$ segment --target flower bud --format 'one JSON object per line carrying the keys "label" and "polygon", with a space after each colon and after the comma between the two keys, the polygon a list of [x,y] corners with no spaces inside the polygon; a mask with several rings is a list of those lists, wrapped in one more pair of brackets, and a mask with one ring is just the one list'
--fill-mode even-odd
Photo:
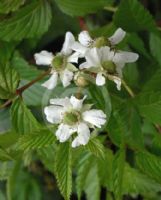
{"label": "flower bud", "polygon": [[98,37],[95,41],[94,46],[98,48],[105,46],[108,46],[109,44],[109,42],[107,38],[103,37]]}
{"label": "flower bud", "polygon": [[88,79],[84,79],[86,78],[80,75],[78,75],[75,81],[75,84],[79,87],[86,87],[89,83],[90,82],[86,80]]}

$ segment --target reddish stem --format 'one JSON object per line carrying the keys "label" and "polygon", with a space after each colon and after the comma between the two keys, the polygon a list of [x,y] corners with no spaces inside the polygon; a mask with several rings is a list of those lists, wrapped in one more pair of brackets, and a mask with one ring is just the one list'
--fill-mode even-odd
{"label": "reddish stem", "polygon": [[79,23],[81,30],[88,30],[88,28],[85,21],[83,17],[79,17]]}

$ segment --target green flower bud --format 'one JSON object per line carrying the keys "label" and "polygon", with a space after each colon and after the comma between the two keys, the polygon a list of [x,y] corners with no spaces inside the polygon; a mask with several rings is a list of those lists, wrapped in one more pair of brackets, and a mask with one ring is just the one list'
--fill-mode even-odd
{"label": "green flower bud", "polygon": [[58,56],[55,56],[52,62],[52,65],[54,69],[58,70],[62,68],[63,67],[64,57],[60,55],[56,55]]}
{"label": "green flower bud", "polygon": [[71,126],[75,124],[75,123],[79,121],[79,113],[77,112],[66,112],[63,119],[63,123]]}
{"label": "green flower bud", "polygon": [[112,74],[116,72],[116,65],[111,61],[106,61],[102,63],[103,68],[106,70],[107,70],[108,73]]}
{"label": "green flower bud", "polygon": [[100,37],[96,39],[94,43],[94,46],[98,48],[105,46],[108,46],[109,44],[109,42],[107,38],[103,37]]}
{"label": "green flower bud", "polygon": [[76,80],[75,79],[75,84],[79,87],[86,87],[89,83],[87,79],[86,79],[82,76],[78,76]]}

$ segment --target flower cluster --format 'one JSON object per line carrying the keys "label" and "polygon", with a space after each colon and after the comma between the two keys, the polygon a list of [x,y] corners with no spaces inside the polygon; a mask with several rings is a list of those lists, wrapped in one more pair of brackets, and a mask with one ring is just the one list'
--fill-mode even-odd
{"label": "flower cluster", "polygon": [[[64,87],[69,86],[73,80],[79,87],[84,87],[88,84],[90,80],[93,80],[97,86],[101,86],[105,84],[107,79],[111,80],[115,82],[118,90],[121,90],[122,70],[126,63],[130,63],[135,62],[138,58],[138,54],[131,52],[117,50],[116,45],[123,40],[126,34],[121,28],[118,28],[112,36],[108,38],[104,37],[92,38],[88,32],[89,31],[82,31],[78,36],[78,41],[76,41],[72,33],[67,32],[65,36],[65,40],[62,48],[60,52],[54,55],[50,52],[44,51],[35,54],[36,65],[47,65],[51,67],[51,75],[49,79],[41,85],[50,90],[55,88],[58,82],[59,77]],[[44,111],[47,119],[50,123],[59,124],[56,134],[57,137],[60,142],[64,142],[72,136],[73,140],[72,143],[72,147],[76,147],[80,145],[85,145],[88,143],[90,136],[90,129],[99,128],[106,123],[106,116],[103,111],[91,109],[91,105],[86,104],[82,105],[86,97],[79,99],[73,96],[69,100],[68,96],[64,99],[50,99],[50,106],[46,107]],[[75,63],[80,66],[79,67],[75,67]],[[81,63],[80,60],[86,60]],[[77,133],[76,137],[74,133]]]}

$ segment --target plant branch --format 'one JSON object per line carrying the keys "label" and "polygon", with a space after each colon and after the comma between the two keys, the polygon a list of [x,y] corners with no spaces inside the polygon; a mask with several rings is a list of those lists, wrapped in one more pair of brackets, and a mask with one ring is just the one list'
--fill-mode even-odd
{"label": "plant branch", "polygon": [[[14,96],[16,96],[20,95],[21,96],[23,92],[24,91],[40,80],[42,79],[49,74],[50,74],[51,70],[52,69],[50,69],[46,71],[30,82],[18,89],[16,91]],[[10,104],[12,103],[12,99],[8,99],[4,104],[0,105],[0,109],[4,108]]]}
{"label": "plant branch", "polygon": [[103,8],[106,10],[112,12],[116,12],[117,11],[117,7],[107,6]]}
{"label": "plant branch", "polygon": [[130,96],[134,98],[135,96],[134,92],[132,90],[126,83],[122,78],[121,82],[125,89],[126,89]]}

